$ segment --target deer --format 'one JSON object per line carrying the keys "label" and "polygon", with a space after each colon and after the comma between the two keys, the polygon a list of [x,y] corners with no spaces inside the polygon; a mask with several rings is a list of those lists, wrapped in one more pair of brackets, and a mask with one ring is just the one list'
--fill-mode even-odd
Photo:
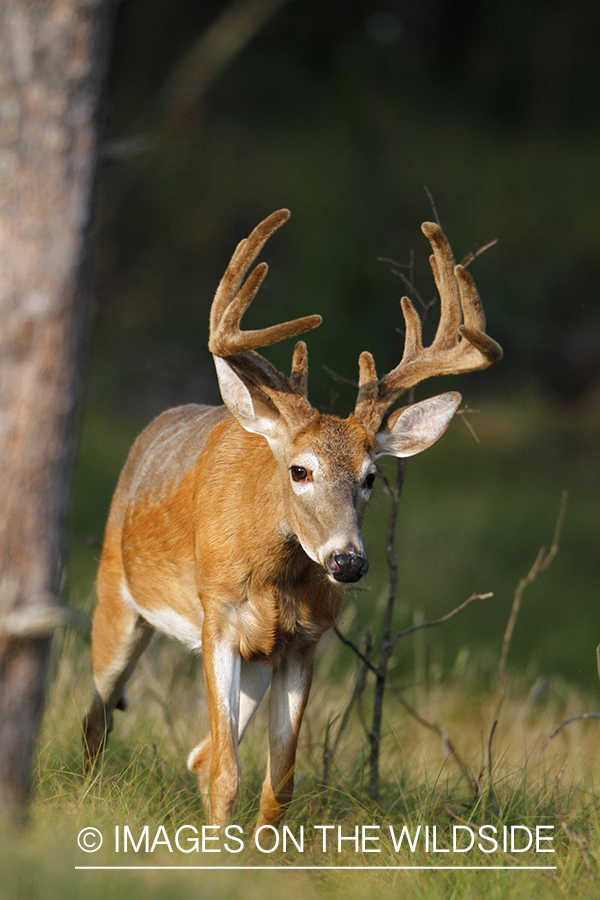
{"label": "deer", "polygon": [[473,279],[464,267],[455,264],[450,247],[439,225],[425,222],[421,228],[432,247],[431,264],[440,299],[440,319],[432,344],[423,347],[420,318],[409,297],[400,300],[406,329],[403,356],[396,367],[379,379],[372,354],[366,351],[359,356],[358,394],[354,412],[345,419],[317,411],[307,399],[307,344],[296,342],[289,377],[280,372],[256,350],[313,329],[322,322],[316,314],[255,330],[241,330],[240,323],[268,271],[263,261],[250,270],[267,241],[291,214],[285,208],[268,216],[238,245],[220,282],[211,307],[209,341],[224,406],[187,405],[170,409],[156,418],[135,441],[119,479],[109,512],[97,580],[97,599],[92,628],[93,703],[83,723],[85,769],[92,769],[105,748],[115,709],[127,709],[126,684],[155,631],[163,632],[201,654],[210,732],[189,754],[188,767],[196,774],[210,824],[225,825],[240,790],[241,770],[238,746],[269,685],[267,770],[260,797],[257,828],[278,823],[292,799],[298,736],[311,685],[316,648],[322,635],[335,624],[347,589],[367,573],[368,563],[361,535],[362,516],[371,494],[379,456],[409,457],[430,447],[445,431],[461,401],[460,393],[448,392],[390,411],[401,394],[432,376],[481,370],[501,360],[502,348],[485,333],[485,317]]}

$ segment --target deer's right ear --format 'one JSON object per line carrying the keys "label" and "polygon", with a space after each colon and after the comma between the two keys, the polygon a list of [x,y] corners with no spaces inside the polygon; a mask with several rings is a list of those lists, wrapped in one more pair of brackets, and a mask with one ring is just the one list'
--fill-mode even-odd
{"label": "deer's right ear", "polygon": [[246,431],[264,436],[270,442],[276,439],[281,425],[281,417],[276,407],[262,391],[240,377],[222,357],[213,356],[219,383],[221,396],[228,409],[237,421]]}

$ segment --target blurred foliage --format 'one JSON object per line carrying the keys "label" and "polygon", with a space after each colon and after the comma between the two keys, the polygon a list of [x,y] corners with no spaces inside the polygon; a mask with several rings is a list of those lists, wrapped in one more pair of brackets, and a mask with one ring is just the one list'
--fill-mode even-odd
{"label": "blurred foliage", "polygon": [[[183,343],[200,363],[205,353],[206,312],[215,286],[237,240],[274,208],[289,205],[295,218],[265,252],[274,270],[252,315],[269,322],[294,310],[323,312],[325,325],[310,339],[314,357],[352,374],[358,353],[367,346],[388,366],[400,352],[392,327],[402,323],[395,302],[402,288],[378,257],[389,257],[406,264],[415,250],[419,288],[429,294],[433,288],[426,267],[428,248],[417,226],[433,214],[423,187],[428,186],[458,258],[494,237],[500,244],[473,267],[495,332],[506,346],[509,361],[494,379],[533,378],[563,396],[581,395],[600,373],[600,305],[596,301],[599,278],[600,184],[597,165],[600,73],[594,41],[600,21],[598,4],[580,2],[576,16],[567,2],[362,2],[318,4],[289,0],[212,85],[175,129],[166,125],[172,96],[165,87],[172,71],[224,5],[220,4],[127,0],[119,21],[109,110],[108,161],[104,174],[99,267],[99,325],[111,331],[168,337]],[[312,387],[320,403],[325,390],[314,377]],[[287,360],[289,347],[276,354]]]}
{"label": "blurred foliage", "polygon": [[[481,446],[475,446],[459,422],[439,446],[410,465],[401,533],[406,610],[420,604],[442,612],[476,590],[495,590],[494,606],[473,614],[460,645],[499,641],[516,582],[527,570],[541,542],[550,540],[562,487],[572,488],[562,554],[538,592],[548,591],[523,617],[521,637],[515,636],[515,657],[524,664],[532,651],[567,674],[595,679],[593,647],[600,637],[600,614],[591,598],[597,589],[598,421],[600,402],[600,229],[598,3],[531,0],[400,0],[396,2],[287,0],[175,125],[171,118],[173,73],[226,5],[178,0],[125,0],[118,18],[101,189],[97,265],[97,308],[84,435],[73,515],[74,551],[71,577],[77,594],[88,590],[95,551],[84,545],[89,536],[100,537],[113,486],[132,438],[150,417],[170,404],[219,401],[206,341],[208,310],[216,285],[238,240],[274,208],[290,206],[293,218],[263,252],[272,270],[247,318],[249,326],[320,311],[325,323],[309,336],[311,400],[346,415],[354,398],[321,370],[323,363],[353,380],[361,350],[373,351],[381,373],[398,361],[402,344],[399,299],[406,289],[384,258],[415,267],[404,270],[427,300],[435,291],[419,223],[435,216],[423,186],[427,186],[458,259],[495,237],[499,242],[471,266],[486,308],[490,333],[505,346],[505,359],[495,370],[427,385],[420,395],[457,386],[471,406],[482,406]],[[378,511],[371,519],[374,584],[385,578],[377,552]],[[273,363],[287,370],[292,348],[286,344],[268,351]],[[582,640],[590,656],[581,675]],[[448,665],[460,646],[445,651]]]}

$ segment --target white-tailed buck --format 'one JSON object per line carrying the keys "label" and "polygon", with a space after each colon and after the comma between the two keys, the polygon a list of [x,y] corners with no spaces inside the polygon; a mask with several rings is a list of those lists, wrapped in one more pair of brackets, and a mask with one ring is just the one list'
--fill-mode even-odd
{"label": "white-tailed buck", "polygon": [[455,266],[450,248],[439,226],[427,222],[422,228],[433,249],[431,262],[441,301],[440,323],[431,346],[422,347],[420,319],[408,298],[401,299],[406,328],[402,361],[380,380],[369,352],[360,354],[358,397],[354,413],[346,419],[320,414],[307,400],[307,352],[303,341],[295,346],[290,377],[282,375],[255,350],[316,327],[322,319],[315,315],[254,331],[240,331],[239,323],[268,270],[261,262],[245,277],[268,238],[289,218],[283,209],[269,216],[238,246],[216,292],[211,311],[209,348],[214,356],[224,407],[189,405],[169,410],[152,422],[134,443],[116,489],[109,515],[97,583],[98,603],[94,616],[92,646],[95,699],[83,725],[87,766],[93,764],[105,745],[115,708],[126,709],[125,685],[156,628],[202,653],[211,733],[190,753],[188,765],[196,773],[213,824],[226,821],[241,781],[238,743],[270,683],[268,768],[261,795],[259,825],[278,821],[291,798],[298,732],[311,685],[315,649],[323,633],[335,623],[347,584],[357,582],[369,567],[361,538],[361,521],[375,479],[375,461],[379,455],[410,456],[427,448],[443,434],[461,399],[459,393],[446,393],[389,413],[389,408],[405,390],[431,376],[483,369],[500,360],[502,349],[485,334],[485,319],[473,281],[463,267]]}

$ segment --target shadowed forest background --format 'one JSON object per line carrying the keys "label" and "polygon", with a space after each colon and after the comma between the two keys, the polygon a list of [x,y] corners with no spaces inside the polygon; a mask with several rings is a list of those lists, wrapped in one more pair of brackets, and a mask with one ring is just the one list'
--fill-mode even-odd
{"label": "shadowed forest background", "polygon": [[[263,251],[271,272],[246,320],[251,328],[318,311],[325,322],[309,336],[309,397],[322,410],[347,415],[354,403],[353,390],[332,380],[323,363],[347,379],[356,379],[359,352],[373,351],[380,374],[394,366],[402,354],[400,298],[407,290],[388,260],[414,268],[402,270],[426,301],[435,293],[421,221],[435,218],[427,188],[458,261],[493,238],[499,242],[470,265],[486,310],[489,334],[503,345],[506,356],[497,368],[459,378],[439,378],[420,388],[417,399],[454,388],[461,391],[480,444],[458,418],[440,443],[408,464],[399,525],[399,623],[439,616],[476,591],[494,591],[494,600],[473,607],[451,625],[429,634],[421,672],[442,676],[470,657],[498,654],[516,583],[530,568],[541,543],[550,543],[563,490],[570,492],[560,551],[550,571],[527,591],[508,663],[544,681],[557,674],[592,688],[597,682],[595,648],[600,640],[598,589],[598,515],[600,495],[600,180],[598,163],[600,123],[597,3],[420,0],[387,3],[287,0],[218,74],[212,76],[207,51],[182,71],[182,61],[226,6],[217,2],[125,0],[117,21],[100,192],[95,288],[97,306],[71,521],[70,602],[89,608],[105,518],[120,469],[136,433],[165,407],[190,402],[219,403],[213,364],[207,349],[208,313],[214,290],[237,242],[271,211],[287,205],[293,217]],[[371,591],[349,598],[340,626],[347,630],[356,618],[366,629],[383,601],[386,500],[379,484],[364,525]],[[286,371],[291,360],[292,342],[265,353]],[[413,649],[395,663],[412,671]],[[427,319],[430,333],[438,322],[435,308]]]}

